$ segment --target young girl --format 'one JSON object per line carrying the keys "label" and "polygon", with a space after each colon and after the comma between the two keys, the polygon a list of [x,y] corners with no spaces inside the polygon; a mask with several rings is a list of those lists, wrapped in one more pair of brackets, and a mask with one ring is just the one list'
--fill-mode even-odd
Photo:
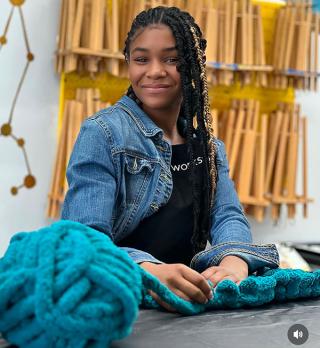
{"label": "young girl", "polygon": [[[131,84],[126,94],[112,107],[102,110],[84,122],[74,148],[67,171],[69,187],[62,210],[62,218],[83,223],[110,236],[115,244],[127,251],[132,260],[154,275],[179,296],[187,300],[204,303],[213,296],[207,279],[215,285],[223,279],[229,279],[238,283],[261,267],[278,267],[278,254],[274,245],[253,245],[249,224],[244,215],[232,182],[228,174],[228,164],[223,143],[213,137],[205,67],[205,53],[206,43],[198,26],[189,14],[176,8],[157,7],[142,12],[135,18],[125,43],[124,54],[128,67]],[[162,305],[170,310],[169,306],[152,293],[153,297]],[[193,125],[194,117],[197,122],[197,129]],[[205,250],[208,240],[211,246]]]}

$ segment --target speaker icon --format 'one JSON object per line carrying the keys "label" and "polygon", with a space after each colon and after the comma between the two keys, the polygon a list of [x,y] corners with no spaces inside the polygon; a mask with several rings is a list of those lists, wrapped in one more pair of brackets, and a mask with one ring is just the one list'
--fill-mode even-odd
{"label": "speaker icon", "polygon": [[297,339],[304,337],[303,336],[303,331],[302,331],[297,330],[293,332],[293,337]]}
{"label": "speaker icon", "polygon": [[304,343],[308,340],[309,334],[307,329],[304,325],[300,324],[295,324],[290,327],[287,334],[289,341],[295,345],[300,345]]}

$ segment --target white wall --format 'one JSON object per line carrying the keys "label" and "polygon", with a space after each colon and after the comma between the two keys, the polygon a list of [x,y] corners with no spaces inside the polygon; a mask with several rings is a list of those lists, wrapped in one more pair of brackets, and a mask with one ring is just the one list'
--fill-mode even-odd
{"label": "white wall", "polygon": [[[7,247],[11,235],[19,231],[36,229],[48,223],[45,218],[45,213],[47,197],[50,181],[56,143],[56,129],[58,106],[59,80],[54,71],[54,54],[59,13],[59,0],[33,0],[24,2],[23,9],[31,50],[35,56],[35,60],[31,63],[15,109],[12,125],[14,135],[24,138],[26,143],[25,147],[27,152],[32,172],[37,180],[37,185],[32,189],[22,188],[16,197],[11,195],[10,188],[21,184],[27,172],[22,152],[11,138],[0,136],[0,257]],[[26,62],[26,50],[22,34],[22,28],[18,12],[16,8],[7,36],[8,44],[2,47],[0,54],[0,126],[8,121],[12,101]],[[0,35],[2,35],[11,7],[9,0],[5,1],[1,0],[0,5]]]}
{"label": "white wall", "polygon": [[[34,0],[25,2],[23,8],[32,51],[35,55],[35,60],[31,65],[20,95],[12,123],[14,134],[26,139],[26,148],[32,170],[37,179],[37,185],[33,190],[22,189],[17,196],[11,196],[10,191],[11,186],[21,183],[26,172],[25,165],[21,151],[11,139],[0,137],[0,256],[5,252],[10,238],[15,232],[36,229],[49,223],[45,217],[45,213],[56,144],[56,130],[58,107],[58,98],[59,80],[54,71],[54,52],[56,45],[60,0]],[[252,220],[253,234],[256,242],[272,242],[278,240],[320,240],[320,197],[318,180],[320,168],[319,154],[320,144],[320,93],[299,93],[298,100],[302,105],[302,110],[309,118],[309,176],[310,196],[315,199],[315,203],[310,205],[308,220],[303,219],[301,209],[298,209],[295,221],[289,221],[283,216],[276,227],[270,219],[260,224]],[[11,103],[25,63],[24,57],[25,51],[18,14],[16,10],[8,35],[8,45],[4,46],[0,52],[0,125],[6,122],[10,111]],[[0,34],[2,32],[11,7],[10,1],[0,1]]]}

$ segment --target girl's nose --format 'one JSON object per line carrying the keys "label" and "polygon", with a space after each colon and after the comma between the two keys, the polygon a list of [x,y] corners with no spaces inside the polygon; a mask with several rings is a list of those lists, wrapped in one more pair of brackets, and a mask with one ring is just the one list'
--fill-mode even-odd
{"label": "girl's nose", "polygon": [[167,73],[162,64],[158,63],[154,63],[150,65],[148,70],[147,71],[146,76],[150,78],[156,78],[165,77]]}

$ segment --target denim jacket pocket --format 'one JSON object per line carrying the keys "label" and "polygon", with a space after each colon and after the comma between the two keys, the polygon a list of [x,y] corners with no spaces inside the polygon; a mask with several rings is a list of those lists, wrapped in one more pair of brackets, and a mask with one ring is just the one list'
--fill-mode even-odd
{"label": "denim jacket pocket", "polygon": [[152,172],[154,171],[155,165],[154,163],[146,159],[134,155],[124,154],[124,161],[125,171],[124,175],[125,183],[125,199],[127,205],[137,205],[139,204],[151,178]]}
{"label": "denim jacket pocket", "polygon": [[279,255],[276,246],[273,244],[255,244],[240,242],[227,242],[218,244],[196,254],[191,261],[190,267],[200,272],[212,266],[218,266],[224,256],[231,255],[238,256],[247,262],[250,274],[264,267],[271,268],[275,268],[279,267]]}
{"label": "denim jacket pocket", "polygon": [[152,173],[155,168],[155,163],[139,156],[125,153],[123,158],[124,170],[124,184],[122,187],[122,197],[123,203],[126,207],[124,215],[121,220],[121,224],[117,229],[119,234],[117,238],[123,238],[125,235],[128,228],[136,218],[136,214],[147,191],[152,177]]}
{"label": "denim jacket pocket", "polygon": [[154,169],[154,163],[151,162],[145,159],[135,156],[126,154],[124,158],[125,163],[127,171],[132,174],[137,174],[146,169],[152,172]]}

